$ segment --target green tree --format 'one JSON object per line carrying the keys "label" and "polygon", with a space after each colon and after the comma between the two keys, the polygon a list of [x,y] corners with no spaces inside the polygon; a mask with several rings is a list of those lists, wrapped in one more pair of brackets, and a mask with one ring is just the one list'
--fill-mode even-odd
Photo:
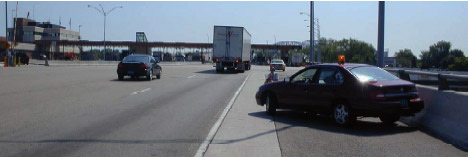
{"label": "green tree", "polygon": [[337,41],[337,40],[321,38],[323,39],[320,39],[321,43],[322,62],[336,63],[339,55],[345,55],[346,62],[351,63],[358,63],[375,64],[376,61],[375,56],[376,51],[374,47],[370,44],[365,42],[353,39],[344,39]]}
{"label": "green tree", "polygon": [[402,49],[404,50],[399,50],[399,51],[395,53],[396,61],[397,59],[397,64],[401,65],[403,67],[410,67],[412,66],[413,58],[415,57],[411,50],[409,49]]}
{"label": "green tree", "polygon": [[468,58],[464,57],[455,57],[454,59],[454,63],[450,65],[448,69],[454,71],[468,71]]}
{"label": "green tree", "polygon": [[418,67],[417,63],[417,59],[414,55],[412,59],[411,66],[412,68],[417,67]]}
{"label": "green tree", "polygon": [[457,49],[451,50],[451,43],[446,41],[439,41],[429,47],[429,51],[422,51],[421,57],[422,63],[423,66],[427,67],[448,68],[450,64],[454,64],[455,60],[455,57],[464,57],[463,53],[462,51]]}

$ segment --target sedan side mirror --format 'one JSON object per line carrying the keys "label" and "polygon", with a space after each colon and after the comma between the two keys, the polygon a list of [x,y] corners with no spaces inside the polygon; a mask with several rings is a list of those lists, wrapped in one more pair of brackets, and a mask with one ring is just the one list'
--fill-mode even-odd
{"label": "sedan side mirror", "polygon": [[289,83],[290,83],[290,78],[289,77],[285,77],[284,80],[284,82]]}

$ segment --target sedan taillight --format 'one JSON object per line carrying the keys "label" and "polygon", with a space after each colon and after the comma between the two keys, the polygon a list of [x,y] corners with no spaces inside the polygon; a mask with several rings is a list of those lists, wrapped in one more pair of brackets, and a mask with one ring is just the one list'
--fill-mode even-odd
{"label": "sedan taillight", "polygon": [[141,68],[145,69],[149,67],[147,65],[143,63],[141,66]]}
{"label": "sedan taillight", "polygon": [[123,64],[121,63],[119,63],[118,66],[118,68],[123,68]]}

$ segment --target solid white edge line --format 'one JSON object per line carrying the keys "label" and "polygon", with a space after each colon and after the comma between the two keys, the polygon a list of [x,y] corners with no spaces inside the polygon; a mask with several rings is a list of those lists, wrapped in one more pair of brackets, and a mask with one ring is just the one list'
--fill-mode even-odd
{"label": "solid white edge line", "polygon": [[240,92],[242,90],[246,83],[250,75],[248,75],[242,84],[235,93],[234,95],[231,99],[226,107],[223,111],[219,118],[216,122],[211,129],[209,133],[203,142],[200,146],[197,152],[194,157],[203,157],[205,152],[207,151],[209,145],[213,139],[221,125],[227,114],[232,107]]}
{"label": "solid white edge line", "polygon": [[186,77],[190,79],[191,78],[195,77],[197,75],[193,75],[188,77]]}

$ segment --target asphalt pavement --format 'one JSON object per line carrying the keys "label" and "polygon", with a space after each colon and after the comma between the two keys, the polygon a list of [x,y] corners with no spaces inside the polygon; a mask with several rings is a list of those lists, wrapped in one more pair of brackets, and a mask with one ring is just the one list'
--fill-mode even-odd
{"label": "asphalt pavement", "polygon": [[[123,81],[117,81],[116,66],[53,66],[49,67],[33,65],[10,68],[0,68],[0,156],[46,156],[193,156],[199,151],[201,146],[230,102],[233,102],[219,128],[215,128],[215,135],[210,141],[204,156],[468,156],[467,153],[427,133],[399,122],[393,126],[383,126],[377,118],[360,118],[355,126],[349,129],[335,126],[331,117],[290,110],[279,110],[275,116],[269,116],[264,111],[264,107],[255,104],[254,94],[264,80],[264,75],[268,73],[268,66],[253,66],[251,71],[243,73],[232,73],[216,74],[211,64],[196,65],[163,66],[163,77],[149,82],[144,79],[134,80],[127,78]],[[301,69],[288,67],[285,72],[278,72],[281,79]],[[238,96],[234,97],[239,90]]]}
{"label": "asphalt pavement", "polygon": [[193,156],[233,94],[246,78],[247,74],[216,74],[211,65],[195,65],[190,67],[184,66],[163,66],[163,73],[162,78],[151,81],[126,79],[122,81],[117,81],[116,66],[88,66],[82,67],[72,66],[60,67],[26,66],[11,68],[2,68],[0,74],[1,81],[0,90],[0,156],[43,156],[47,157],[58,156]]}

